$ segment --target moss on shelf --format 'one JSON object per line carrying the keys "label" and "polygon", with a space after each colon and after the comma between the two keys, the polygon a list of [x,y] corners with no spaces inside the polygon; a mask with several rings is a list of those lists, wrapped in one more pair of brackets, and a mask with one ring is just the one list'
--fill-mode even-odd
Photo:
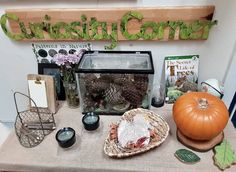
{"label": "moss on shelf", "polygon": [[[11,39],[19,41],[25,39],[35,39],[42,40],[46,39],[44,35],[48,33],[49,39],[62,40],[106,40],[111,41],[111,44],[105,46],[105,49],[113,49],[117,46],[118,42],[119,31],[123,37],[127,40],[137,40],[141,39],[146,40],[162,40],[164,37],[164,33],[166,29],[169,29],[168,39],[175,39],[177,28],[179,31],[179,39],[185,40],[192,39],[207,39],[209,35],[210,30],[213,26],[217,24],[217,21],[199,20],[194,21],[190,22],[180,21],[182,20],[174,21],[164,21],[160,22],[148,21],[143,21],[144,17],[142,13],[138,11],[129,11],[123,15],[120,22],[120,27],[118,31],[118,23],[115,22],[99,21],[95,17],[91,17],[89,21],[87,17],[84,13],[80,17],[81,21],[65,22],[62,21],[53,23],[51,21],[51,16],[45,14],[42,22],[35,22],[23,23],[17,15],[8,13],[1,16],[1,26],[4,33]],[[11,20],[18,24],[20,33],[15,33],[11,32],[7,25],[8,20]],[[132,23],[137,22],[140,28],[132,28],[132,32],[128,29],[133,26],[138,26]],[[136,33],[133,33],[135,29]]]}

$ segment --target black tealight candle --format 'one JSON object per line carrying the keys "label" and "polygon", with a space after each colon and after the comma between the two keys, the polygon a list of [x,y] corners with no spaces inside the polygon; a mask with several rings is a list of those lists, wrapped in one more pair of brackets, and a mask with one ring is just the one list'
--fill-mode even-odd
{"label": "black tealight candle", "polygon": [[64,148],[67,148],[71,146],[75,143],[76,139],[75,131],[74,129],[69,127],[67,127],[60,129],[56,134],[56,139],[59,145]]}
{"label": "black tealight candle", "polygon": [[84,127],[85,129],[90,131],[93,130],[97,129],[99,126],[99,121],[100,119],[98,115],[93,112],[89,112],[87,113],[83,116],[82,121],[84,125]]}

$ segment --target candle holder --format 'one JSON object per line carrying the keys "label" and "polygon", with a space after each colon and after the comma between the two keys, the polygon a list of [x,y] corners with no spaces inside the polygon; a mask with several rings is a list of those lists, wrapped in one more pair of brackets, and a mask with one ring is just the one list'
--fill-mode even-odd
{"label": "candle holder", "polygon": [[56,133],[56,139],[58,143],[62,148],[66,148],[70,147],[74,144],[76,140],[76,136],[75,131],[73,128],[67,127],[65,127],[61,129]]}
{"label": "candle holder", "polygon": [[87,113],[83,116],[82,121],[84,125],[84,127],[85,129],[90,131],[95,130],[99,127],[99,123],[100,117],[96,114],[93,112],[89,112]]}

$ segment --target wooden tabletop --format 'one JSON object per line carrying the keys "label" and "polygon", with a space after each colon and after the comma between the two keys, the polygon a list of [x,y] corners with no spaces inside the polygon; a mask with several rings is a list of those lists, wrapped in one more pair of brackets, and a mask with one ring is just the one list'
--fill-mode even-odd
{"label": "wooden tabletop", "polygon": [[[115,171],[135,171],[139,172],[152,171],[202,171],[220,171],[214,164],[212,158],[214,154],[212,150],[202,153],[193,151],[201,158],[201,161],[192,165],[184,164],[177,159],[174,154],[177,149],[186,148],[186,147],[176,140],[176,127],[172,117],[172,105],[166,105],[161,108],[152,108],[150,109],[164,117],[170,127],[170,132],[165,142],[158,147],[148,152],[135,156],[123,159],[113,159],[104,154],[103,149],[104,141],[108,134],[110,124],[119,120],[120,116],[116,116],[100,115],[100,127],[96,130],[92,132],[88,132],[83,128],[82,119],[82,115],[79,109],[71,109],[67,107],[66,103],[62,103],[62,105],[55,117],[57,129],[45,137],[42,143],[33,148],[24,148],[19,142],[13,130],[0,149],[0,171],[54,171],[58,172],[63,171],[94,171],[98,172]],[[72,148],[65,150],[59,147],[55,139],[55,135],[58,129],[63,127],[70,127],[74,128],[77,134],[77,139],[76,143]],[[231,144],[234,150],[236,150],[236,131],[233,127],[230,121],[224,131],[225,137]],[[236,164],[230,168],[229,168],[224,171],[236,171]]]}

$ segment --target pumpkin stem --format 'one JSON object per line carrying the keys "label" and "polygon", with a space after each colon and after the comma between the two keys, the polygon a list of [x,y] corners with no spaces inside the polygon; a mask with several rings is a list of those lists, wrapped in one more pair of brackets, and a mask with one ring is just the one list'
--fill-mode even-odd
{"label": "pumpkin stem", "polygon": [[208,102],[206,98],[200,98],[198,102],[199,104],[200,109],[206,109],[208,106]]}

